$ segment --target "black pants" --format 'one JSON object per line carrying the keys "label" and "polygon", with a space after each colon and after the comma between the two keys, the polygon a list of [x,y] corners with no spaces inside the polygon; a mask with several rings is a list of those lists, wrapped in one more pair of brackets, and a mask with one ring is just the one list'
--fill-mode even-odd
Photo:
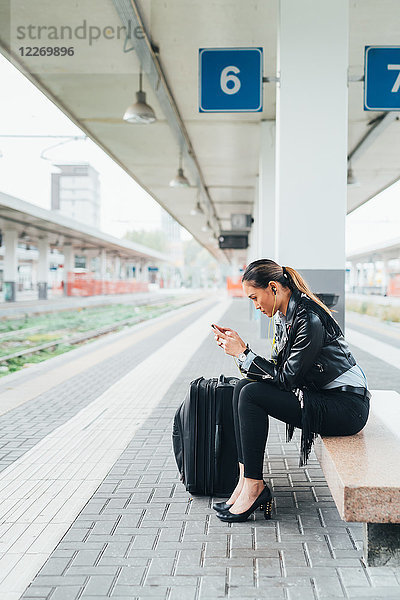
{"label": "black pants", "polygon": [[[244,477],[263,480],[263,468],[264,452],[268,434],[270,416],[299,428],[302,428],[302,410],[297,396],[292,392],[280,390],[275,384],[268,382],[255,382],[245,378],[238,383],[235,387],[233,398],[234,425],[239,462],[244,463]],[[324,402],[324,417],[322,421],[320,430],[314,433],[330,436],[344,436],[356,434],[364,427],[367,421],[369,412],[369,402],[368,398],[351,392],[326,390],[316,392],[308,391],[309,394],[318,394],[320,402]]]}

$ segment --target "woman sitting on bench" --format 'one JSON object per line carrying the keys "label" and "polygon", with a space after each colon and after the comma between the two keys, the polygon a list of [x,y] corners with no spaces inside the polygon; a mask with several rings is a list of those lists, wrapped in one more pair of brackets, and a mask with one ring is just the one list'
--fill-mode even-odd
{"label": "woman sitting on bench", "polygon": [[365,427],[369,412],[369,395],[365,375],[352,356],[338,324],[322,301],[311,292],[303,278],[295,269],[281,266],[271,260],[263,259],[252,262],[246,269],[242,278],[243,291],[254,303],[255,308],[274,320],[276,327],[271,356],[269,360],[255,354],[234,330],[218,326],[214,331],[217,342],[228,354],[238,358],[240,367],[245,376],[236,386],[233,399],[234,421],[240,473],[239,481],[230,498],[213,506],[221,520],[229,522],[245,521],[257,508],[262,507],[266,519],[271,517],[272,493],[263,480],[263,460],[269,425],[269,415],[286,423],[287,441],[291,440],[295,426],[302,429],[300,466],[306,464],[315,436],[319,434],[326,436],[344,436],[356,434]]}

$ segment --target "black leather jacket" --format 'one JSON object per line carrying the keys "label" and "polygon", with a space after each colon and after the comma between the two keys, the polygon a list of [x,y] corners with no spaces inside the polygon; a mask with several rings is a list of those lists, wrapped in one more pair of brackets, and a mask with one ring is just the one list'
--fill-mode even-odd
{"label": "black leather jacket", "polygon": [[297,389],[320,389],[356,364],[355,360],[350,351],[339,326],[333,317],[327,314],[317,303],[295,289],[289,300],[286,316],[286,326],[287,341],[281,348],[283,334],[282,327],[277,327],[275,339],[278,351],[268,360],[260,356],[255,357],[248,369],[247,374],[251,379],[262,380],[272,380],[282,389],[290,391]]}

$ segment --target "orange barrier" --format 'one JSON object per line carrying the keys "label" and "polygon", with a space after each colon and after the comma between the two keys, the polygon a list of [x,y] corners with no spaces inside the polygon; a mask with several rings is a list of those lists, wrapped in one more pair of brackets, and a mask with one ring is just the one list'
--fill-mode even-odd
{"label": "orange barrier", "polygon": [[94,279],[92,275],[88,273],[77,273],[69,272],[67,276],[67,296],[89,296],[107,294],[120,294],[142,292],[147,292],[149,289],[147,282],[141,282],[134,280],[102,280]]}
{"label": "orange barrier", "polygon": [[390,275],[390,277],[388,285],[387,294],[389,296],[400,297],[400,274],[398,273],[394,273]]}
{"label": "orange barrier", "polygon": [[235,297],[244,297],[245,295],[244,291],[243,290],[241,280],[241,276],[236,276],[238,277],[227,277],[227,290],[229,295]]}

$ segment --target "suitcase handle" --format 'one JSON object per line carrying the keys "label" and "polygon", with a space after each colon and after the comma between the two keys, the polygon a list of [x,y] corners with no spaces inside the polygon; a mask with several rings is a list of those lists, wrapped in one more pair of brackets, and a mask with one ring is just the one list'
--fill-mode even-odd
{"label": "suitcase handle", "polygon": [[224,375],[222,374],[221,373],[218,379],[218,385],[220,385],[221,383],[221,385],[225,383],[225,379],[226,379]]}
{"label": "suitcase handle", "polygon": [[215,461],[219,456],[221,448],[222,438],[221,432],[222,433],[221,429],[221,425],[216,425],[215,439],[215,443],[214,446],[215,452],[214,457],[215,455]]}

